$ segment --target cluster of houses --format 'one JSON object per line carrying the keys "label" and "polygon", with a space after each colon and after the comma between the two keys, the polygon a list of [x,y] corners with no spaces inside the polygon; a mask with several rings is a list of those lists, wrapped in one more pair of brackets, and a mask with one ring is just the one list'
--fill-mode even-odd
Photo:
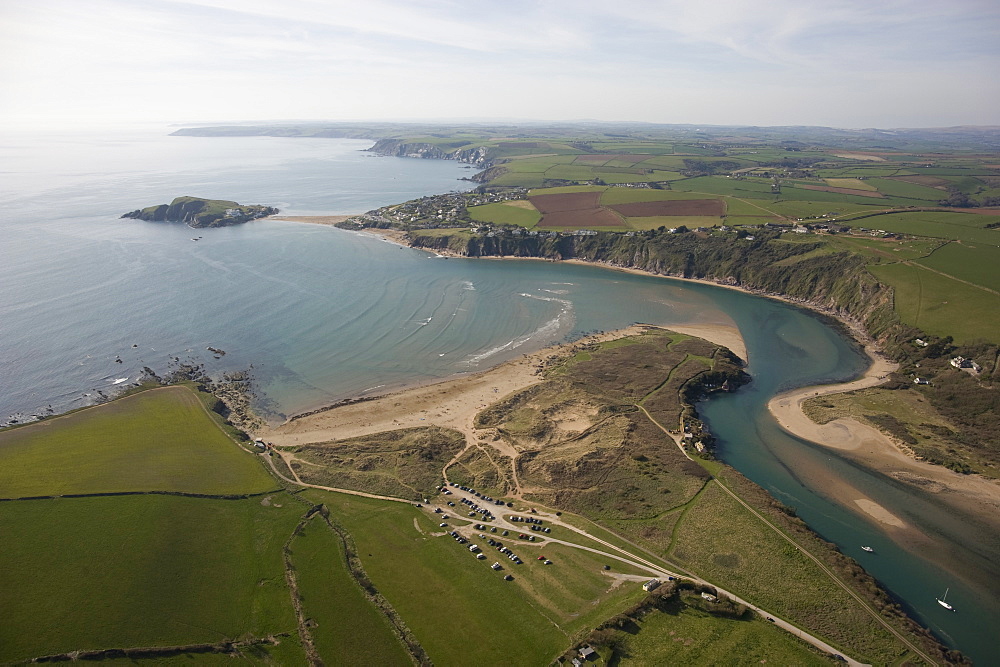
{"label": "cluster of houses", "polygon": [[398,204],[369,211],[352,219],[361,227],[395,225],[407,225],[419,227],[438,227],[450,224],[467,224],[471,222],[467,207],[508,201],[526,199],[528,190],[524,188],[511,188],[494,191],[479,191],[472,193],[448,193],[428,196]]}

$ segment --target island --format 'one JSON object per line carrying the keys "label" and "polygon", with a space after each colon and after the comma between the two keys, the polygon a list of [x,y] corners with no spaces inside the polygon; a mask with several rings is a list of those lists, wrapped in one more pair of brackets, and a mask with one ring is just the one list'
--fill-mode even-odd
{"label": "island", "polygon": [[182,222],[193,228],[210,228],[228,226],[239,224],[278,213],[278,208],[262,205],[243,205],[227,200],[213,200],[190,196],[176,197],[170,204],[162,204],[139,209],[123,214],[120,218],[125,218],[151,221]]}

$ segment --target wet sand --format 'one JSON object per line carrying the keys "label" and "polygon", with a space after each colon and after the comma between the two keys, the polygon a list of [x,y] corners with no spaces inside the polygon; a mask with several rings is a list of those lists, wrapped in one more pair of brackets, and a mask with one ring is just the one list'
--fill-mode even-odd
{"label": "wet sand", "polygon": [[[995,528],[1000,534],[1000,483],[978,475],[964,475],[941,466],[917,460],[907,448],[876,429],[849,417],[836,419],[821,425],[808,418],[802,410],[802,403],[809,398],[879,385],[897,365],[866,350],[874,362],[861,378],[852,382],[803,388],[780,394],[771,399],[767,407],[781,426],[796,436],[836,450],[843,456],[923,492],[934,494],[938,500]],[[874,502],[858,497],[843,497],[837,494],[839,500],[854,504],[867,514],[882,523],[899,527],[893,521],[883,521],[886,510],[879,510]]]}

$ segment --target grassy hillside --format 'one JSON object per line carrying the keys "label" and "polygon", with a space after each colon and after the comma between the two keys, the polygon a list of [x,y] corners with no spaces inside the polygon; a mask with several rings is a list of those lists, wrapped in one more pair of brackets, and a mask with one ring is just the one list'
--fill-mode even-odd
{"label": "grassy hillside", "polygon": [[0,661],[5,662],[70,651],[153,646],[178,646],[295,632],[295,622],[284,579],[279,547],[302,513],[293,503],[263,507],[259,499],[229,501],[166,496],[126,496],[5,502],[0,505],[0,528],[6,540],[0,555],[0,595],[4,599],[5,621],[0,626]]}
{"label": "grassy hillside", "polygon": [[277,485],[256,460],[227,437],[211,418],[194,392],[186,387],[174,386],[134,394],[108,404],[96,406],[27,426],[0,432],[0,493],[4,498],[49,495],[164,491],[215,495],[259,493],[275,489]]}

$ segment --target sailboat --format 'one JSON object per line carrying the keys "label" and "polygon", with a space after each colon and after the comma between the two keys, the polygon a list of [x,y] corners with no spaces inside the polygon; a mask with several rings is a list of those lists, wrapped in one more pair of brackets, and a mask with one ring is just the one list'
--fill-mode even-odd
{"label": "sailboat", "polygon": [[951,611],[955,611],[954,607],[949,603],[946,600],[947,595],[950,589],[951,588],[946,588],[946,591],[942,598],[936,598],[936,601],[943,607]]}

